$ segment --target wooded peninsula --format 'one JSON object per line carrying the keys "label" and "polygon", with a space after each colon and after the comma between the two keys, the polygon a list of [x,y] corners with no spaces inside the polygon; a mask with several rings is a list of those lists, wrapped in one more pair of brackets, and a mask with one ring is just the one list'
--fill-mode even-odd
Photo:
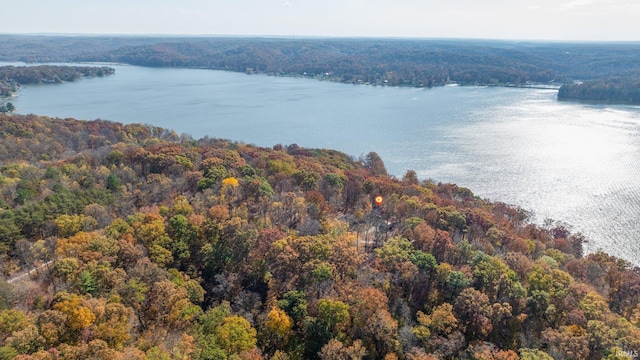
{"label": "wooded peninsula", "polygon": [[303,148],[294,144],[267,148],[207,137],[198,139],[149,125],[55,119],[33,115],[0,115],[0,316],[0,359],[517,359],[632,359],[640,347],[640,268],[601,252],[583,254],[584,238],[558,223],[532,224],[523,209],[479,199],[470,190],[451,184],[420,181],[411,169],[400,179],[388,175],[382,160],[374,151],[357,160],[334,150]]}
{"label": "wooded peninsula", "polygon": [[640,78],[636,77],[630,77],[628,78],[612,78],[585,82],[583,83],[568,85],[563,85],[559,90],[558,99],[563,100],[579,100],[592,102],[640,104]]}
{"label": "wooded peninsula", "polygon": [[13,95],[21,85],[50,83],[51,84],[75,81],[83,77],[92,77],[96,76],[100,77],[115,74],[115,69],[104,66],[100,67],[90,66],[63,66],[39,65],[37,66],[0,66],[0,96],[8,97]]}
{"label": "wooded peninsula", "polygon": [[[1,35],[0,40],[0,61],[47,62],[114,62],[145,66],[164,67],[191,67],[285,76],[299,76],[346,83],[397,86],[428,87],[450,84],[530,87],[538,85],[557,87],[583,82],[590,88],[587,82],[609,83],[617,78],[640,78],[640,43],[562,43],[472,40],[336,38],[254,38],[232,37],[87,37]],[[624,91],[606,91],[606,96],[594,96],[594,91],[579,91],[574,87],[565,87],[561,99],[627,102],[637,103],[636,97],[629,97],[628,92],[638,91],[637,84],[626,83]]]}

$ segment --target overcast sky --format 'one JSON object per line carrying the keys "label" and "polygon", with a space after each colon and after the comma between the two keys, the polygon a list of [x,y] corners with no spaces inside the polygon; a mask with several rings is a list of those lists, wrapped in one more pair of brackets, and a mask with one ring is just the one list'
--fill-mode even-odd
{"label": "overcast sky", "polygon": [[302,36],[471,38],[549,40],[640,40],[640,0],[365,0],[119,0],[101,1],[79,0],[6,0],[0,8],[4,17],[0,23],[0,33],[139,34],[257,35]]}

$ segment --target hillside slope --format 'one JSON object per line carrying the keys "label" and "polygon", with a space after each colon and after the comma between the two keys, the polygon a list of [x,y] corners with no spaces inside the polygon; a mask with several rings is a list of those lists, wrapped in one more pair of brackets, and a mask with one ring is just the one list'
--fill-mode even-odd
{"label": "hillside slope", "polygon": [[[401,180],[387,176],[383,161],[373,152],[358,160],[336,151],[277,145],[270,149],[208,137],[195,140],[169,130],[145,125],[0,114],[0,268],[8,281],[0,281],[0,359],[314,359],[579,359],[624,358],[640,345],[640,270],[602,253],[582,255],[583,238],[558,224],[542,227],[528,223],[525,210],[480,200],[468,189],[418,180],[411,170]],[[18,278],[23,270],[35,269],[31,275]]]}

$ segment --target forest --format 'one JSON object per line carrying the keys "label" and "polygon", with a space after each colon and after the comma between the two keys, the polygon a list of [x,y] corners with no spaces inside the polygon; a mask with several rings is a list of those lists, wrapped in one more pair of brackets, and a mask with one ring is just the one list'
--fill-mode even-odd
{"label": "forest", "polygon": [[75,81],[83,77],[92,77],[96,76],[100,77],[115,74],[115,69],[104,66],[100,67],[90,66],[62,66],[41,65],[37,66],[0,66],[0,96],[4,97],[8,97],[13,95],[21,85],[49,83],[58,83]]}
{"label": "forest", "polygon": [[640,268],[601,252],[585,254],[582,246],[589,240],[558,222],[530,223],[527,210],[478,198],[470,190],[451,184],[420,180],[411,169],[400,179],[387,174],[383,160],[373,151],[357,159],[336,151],[278,144],[270,148],[206,137],[201,139],[148,125],[52,118],[33,115],[0,115],[0,359],[37,360],[72,359],[489,359],[632,359],[640,348]]}
{"label": "forest", "polygon": [[559,89],[558,95],[558,99],[563,100],[580,100],[594,102],[621,103],[636,104],[640,103],[640,77],[631,77],[627,78],[611,78],[603,80],[590,81],[578,84],[564,85]]}
{"label": "forest", "polygon": [[422,87],[438,86],[448,84],[525,86],[532,84],[562,85],[582,81],[619,77],[640,76],[640,43],[564,43],[470,40],[363,38],[267,38],[227,37],[97,37],[2,35],[0,39],[0,61],[47,62],[117,62],[135,65],[161,67],[191,67],[286,76],[299,76],[346,83]]}

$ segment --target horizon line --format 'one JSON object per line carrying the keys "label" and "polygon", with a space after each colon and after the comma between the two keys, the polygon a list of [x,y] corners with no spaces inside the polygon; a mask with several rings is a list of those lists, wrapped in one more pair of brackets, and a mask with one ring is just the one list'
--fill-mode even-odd
{"label": "horizon line", "polygon": [[130,37],[151,38],[238,38],[293,39],[376,39],[399,40],[436,40],[459,41],[488,41],[511,42],[532,42],[565,43],[640,43],[640,40],[596,40],[544,39],[522,38],[517,39],[511,38],[485,38],[463,37],[446,37],[402,36],[360,35],[303,35],[293,34],[289,35],[263,34],[189,34],[135,33],[68,33],[46,32],[20,33],[0,32],[0,36],[40,36],[63,37]]}

